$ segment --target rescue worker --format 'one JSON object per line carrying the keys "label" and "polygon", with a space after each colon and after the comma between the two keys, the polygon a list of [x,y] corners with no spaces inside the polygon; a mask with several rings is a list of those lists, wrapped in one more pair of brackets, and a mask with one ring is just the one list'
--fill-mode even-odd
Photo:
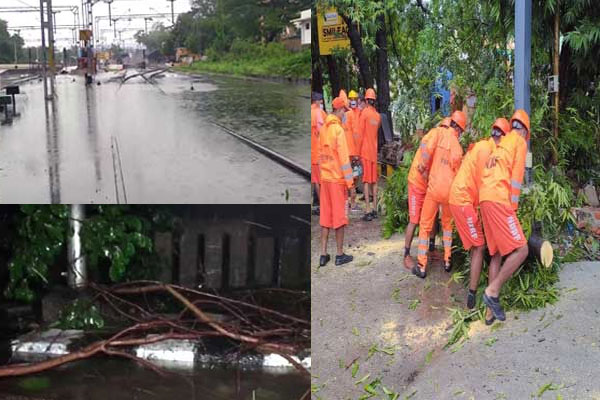
{"label": "rescue worker", "polygon": [[[358,127],[360,112],[358,108],[358,93],[351,89],[348,95],[349,103],[349,111],[346,112],[346,123],[344,126],[351,164],[353,168],[353,172],[360,161],[359,152],[361,141],[359,140],[360,136],[358,133]],[[356,193],[350,199],[350,211],[360,211],[360,209],[356,203]],[[353,175],[354,181],[354,187],[356,187],[358,177]]]}
{"label": "rescue worker", "polygon": [[[404,265],[408,270],[412,270],[416,264],[410,254],[410,250],[414,234],[416,227],[419,223],[422,208],[427,189],[427,176],[420,173],[418,167],[421,162],[421,148],[426,147],[427,142],[435,138],[440,133],[441,128],[450,128],[450,118],[447,117],[442,120],[437,127],[429,131],[421,140],[420,145],[415,154],[409,171],[407,188],[408,190],[408,199],[409,221],[405,233]],[[434,251],[435,245],[435,230],[432,228],[429,240],[429,252]]]}
{"label": "rescue worker", "polygon": [[[324,110],[323,97],[321,93],[313,92],[311,96],[311,182],[313,190],[316,195],[318,202],[320,197],[320,178],[318,162],[319,158],[319,132],[322,126],[324,125],[327,115]],[[318,205],[317,207],[317,213],[319,212]]]}
{"label": "rescue worker", "polygon": [[499,300],[499,296],[502,285],[506,282],[525,260],[528,254],[527,242],[516,214],[524,174],[527,151],[527,143],[530,133],[530,124],[529,117],[526,111],[519,109],[513,115],[510,121],[512,129],[501,141],[489,158],[483,173],[479,196],[480,206],[485,236],[489,252],[492,257],[491,263],[499,265],[502,257],[507,256],[499,270],[486,288],[483,297],[484,302],[492,311],[494,317],[501,321],[505,321],[505,314]]}
{"label": "rescue worker", "polygon": [[[377,216],[376,206],[377,204],[377,182],[378,178],[377,167],[377,148],[378,132],[381,125],[381,119],[380,115],[375,108],[376,95],[374,89],[370,88],[365,92],[365,97],[367,104],[366,108],[362,111],[359,122],[359,133],[362,137],[360,155],[363,167],[363,179],[366,210],[363,220],[370,221]],[[373,209],[371,209],[371,193],[373,202]]]}
{"label": "rescue worker", "polygon": [[[510,131],[510,123],[504,118],[498,118],[492,126],[491,138],[485,139],[478,142],[467,152],[452,184],[449,199],[449,206],[457,230],[463,244],[464,249],[470,252],[471,261],[469,291],[467,298],[467,307],[472,310],[475,306],[475,297],[482,268],[485,246],[485,242],[481,222],[478,216],[479,194],[481,183],[482,174],[489,157],[499,143],[502,137]],[[490,265],[489,274],[490,283],[494,278],[498,271],[499,264]],[[490,309],[486,317],[486,325],[493,323]]]}
{"label": "rescue worker", "polygon": [[354,257],[343,253],[344,228],[348,223],[348,218],[346,212],[346,203],[349,190],[354,193],[352,173],[345,136],[341,121],[346,109],[345,103],[342,98],[338,97],[333,100],[333,113],[328,115],[319,136],[319,145],[321,180],[321,192],[320,203],[321,207],[320,224],[322,228],[321,237],[321,246],[320,267],[325,266],[330,260],[330,256],[327,252],[327,244],[330,229],[335,231],[337,250],[335,265],[342,265],[352,261]]}
{"label": "rescue worker", "polygon": [[452,217],[448,205],[450,187],[455,175],[459,168],[463,153],[462,148],[458,140],[466,126],[466,115],[461,111],[455,111],[451,116],[450,128],[441,128],[439,133],[421,148],[421,162],[418,167],[419,172],[424,175],[428,175],[427,191],[423,203],[419,224],[420,228],[418,250],[418,264],[413,267],[412,272],[417,276],[424,279],[426,275],[427,259],[427,240],[433,227],[434,219],[441,205],[441,214],[443,235],[444,259],[444,270],[449,273],[452,267],[450,262],[452,239]]}

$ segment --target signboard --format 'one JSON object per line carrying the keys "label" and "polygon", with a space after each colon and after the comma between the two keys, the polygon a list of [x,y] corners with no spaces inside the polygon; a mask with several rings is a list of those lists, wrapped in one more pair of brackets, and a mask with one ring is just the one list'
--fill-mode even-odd
{"label": "signboard", "polygon": [[79,40],[84,41],[90,41],[92,37],[92,31],[90,30],[80,30],[79,33]]}
{"label": "signboard", "polygon": [[319,47],[321,55],[331,55],[334,48],[347,49],[350,47],[350,41],[348,37],[348,30],[347,26],[335,8],[329,8],[324,10],[320,10],[317,17],[317,21],[319,38]]}

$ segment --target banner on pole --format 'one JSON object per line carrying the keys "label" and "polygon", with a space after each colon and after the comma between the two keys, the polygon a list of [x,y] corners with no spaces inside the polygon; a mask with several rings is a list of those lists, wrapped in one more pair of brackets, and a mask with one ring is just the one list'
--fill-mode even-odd
{"label": "banner on pole", "polygon": [[346,49],[350,48],[350,41],[348,35],[348,29],[346,24],[335,8],[330,8],[323,10],[319,10],[317,20],[319,39],[319,47],[320,55],[331,55],[334,48],[342,49]]}

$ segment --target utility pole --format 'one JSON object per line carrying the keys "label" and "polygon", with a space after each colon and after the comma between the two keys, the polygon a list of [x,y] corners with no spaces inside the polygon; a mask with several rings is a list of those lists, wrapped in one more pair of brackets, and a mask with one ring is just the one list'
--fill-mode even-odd
{"label": "utility pole", "polygon": [[18,63],[17,44],[17,37],[21,36],[20,35],[21,30],[16,29],[18,30],[14,31],[16,32],[14,35],[14,49],[15,67]]}
{"label": "utility pole", "polygon": [[166,0],[171,2],[171,17],[172,17],[171,19],[173,24],[175,24],[174,17],[174,2],[177,0]]}
{"label": "utility pole", "polygon": [[105,0],[106,3],[108,3],[109,17],[109,24],[110,26],[110,22],[112,19],[111,5],[114,0]]}
{"label": "utility pole", "polygon": [[[40,0],[41,37],[43,64],[44,95],[46,100],[53,100],[55,95],[55,84],[54,79],[55,75],[54,60],[54,42],[53,25],[52,4],[52,0]],[[48,41],[48,48],[46,45],[46,31],[47,29]]]}
{"label": "utility pole", "polygon": [[116,18],[112,20],[113,24],[114,32],[114,40],[116,40],[117,32],[116,24],[118,20],[118,18]]}
{"label": "utility pole", "polygon": [[[515,0],[515,62],[514,83],[515,109],[524,109],[531,117],[530,100],[531,55],[531,0]],[[530,141],[527,142],[528,148],[526,163],[525,182],[527,188],[531,183],[531,178],[532,158]]]}

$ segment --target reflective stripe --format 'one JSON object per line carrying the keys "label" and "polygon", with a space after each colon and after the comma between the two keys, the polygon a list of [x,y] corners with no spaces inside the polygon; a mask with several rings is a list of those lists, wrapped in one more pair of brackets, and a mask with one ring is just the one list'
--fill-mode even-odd
{"label": "reflective stripe", "polygon": [[419,239],[419,243],[422,244],[426,245],[428,244],[428,240],[426,239]]}
{"label": "reflective stripe", "polygon": [[520,202],[519,201],[519,195],[511,195],[511,202],[516,203]]}
{"label": "reflective stripe", "polygon": [[429,159],[430,157],[430,155],[424,150],[423,149],[421,154],[422,158]]}
{"label": "reflective stripe", "polygon": [[444,240],[443,243],[444,246],[450,246],[452,245],[452,241],[450,240]]}
{"label": "reflective stripe", "polygon": [[515,180],[511,180],[511,183],[512,187],[516,188],[517,189],[521,189],[522,185],[517,181]]}
{"label": "reflective stripe", "polygon": [[418,255],[425,255],[427,254],[427,250],[419,249],[418,250]]}
{"label": "reflective stripe", "polygon": [[342,164],[341,169],[351,169],[351,164],[349,163],[343,165]]}
{"label": "reflective stripe", "polygon": [[452,235],[452,231],[443,231],[443,235],[446,236],[451,237]]}
{"label": "reflective stripe", "polygon": [[426,148],[426,144],[422,142],[420,145],[421,149],[425,149]]}
{"label": "reflective stripe", "polygon": [[351,173],[352,174],[348,174],[344,175],[344,179],[348,180],[352,180],[353,178],[353,174]]}

